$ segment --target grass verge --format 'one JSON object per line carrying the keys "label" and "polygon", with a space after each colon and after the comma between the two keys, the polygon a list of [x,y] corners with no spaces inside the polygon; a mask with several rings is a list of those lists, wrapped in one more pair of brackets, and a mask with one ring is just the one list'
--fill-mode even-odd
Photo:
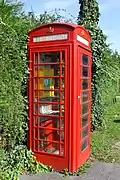
{"label": "grass verge", "polygon": [[115,162],[120,163],[120,101],[118,101],[118,102],[110,107],[109,107],[105,110],[104,117],[104,128],[103,126],[100,130],[93,132],[92,137],[91,147],[92,151],[92,156],[96,159],[100,161],[109,162]]}

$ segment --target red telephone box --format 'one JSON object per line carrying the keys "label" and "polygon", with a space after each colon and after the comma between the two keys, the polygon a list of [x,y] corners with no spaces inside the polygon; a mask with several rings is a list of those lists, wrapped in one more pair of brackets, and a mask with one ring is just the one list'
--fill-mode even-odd
{"label": "red telephone box", "polygon": [[84,27],[73,24],[63,23],[52,23],[43,25],[34,29],[29,32],[28,52],[30,61],[29,66],[30,70],[29,85],[29,145],[37,160],[45,164],[50,165],[55,169],[62,170],[66,168],[71,172],[76,171],[88,158],[90,154],[90,135],[91,113],[91,70],[92,58],[90,44],[90,36],[88,32]]}

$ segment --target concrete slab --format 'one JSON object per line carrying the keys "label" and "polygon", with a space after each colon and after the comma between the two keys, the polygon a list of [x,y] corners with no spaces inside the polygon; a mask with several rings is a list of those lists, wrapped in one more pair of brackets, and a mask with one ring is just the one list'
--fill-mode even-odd
{"label": "concrete slab", "polygon": [[60,174],[54,173],[44,173],[46,174],[43,173],[41,174],[37,174],[33,176],[30,176],[24,175],[20,177],[20,180],[63,180],[63,178]]}
{"label": "concrete slab", "polygon": [[34,176],[28,176],[24,175],[19,178],[19,180],[120,180],[120,166],[119,164],[109,163],[105,163],[97,162],[89,169],[88,169],[86,173],[79,176],[75,176],[63,177],[62,174],[54,173],[37,174]]}

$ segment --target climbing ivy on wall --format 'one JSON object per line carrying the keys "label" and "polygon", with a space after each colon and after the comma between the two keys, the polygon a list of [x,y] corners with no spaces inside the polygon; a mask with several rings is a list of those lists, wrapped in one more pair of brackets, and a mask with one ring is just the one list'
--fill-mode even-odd
{"label": "climbing ivy on wall", "polygon": [[78,24],[83,25],[88,29],[91,35],[91,45],[93,58],[92,77],[92,123],[94,127],[101,125],[103,116],[103,108],[101,98],[101,89],[100,85],[101,75],[101,67],[102,69],[101,63],[103,59],[103,54],[107,46],[106,43],[106,38],[101,30],[98,25],[99,21],[99,16],[100,16],[98,4],[96,1],[97,0],[79,0],[80,8],[80,10],[78,18]]}
{"label": "climbing ivy on wall", "polygon": [[[119,61],[119,57],[116,58],[116,56],[112,51],[111,53],[109,46],[106,42],[107,38],[104,34],[102,30],[99,26],[99,19],[100,17],[99,6],[96,0],[79,0],[80,8],[79,14],[78,17],[78,24],[80,25],[84,25],[85,28],[90,32],[91,36],[91,44],[93,60],[92,73],[92,122],[93,128],[96,128],[102,125],[103,121],[103,114],[104,110],[108,104],[108,99],[105,97],[107,92],[110,99],[110,92],[107,91],[108,87],[114,88],[114,92],[115,93],[111,94],[111,101],[115,96],[116,86],[117,79],[119,78],[119,66],[115,66],[117,65]],[[117,59],[115,64],[113,64],[112,59],[113,58]],[[111,72],[117,72],[115,73],[113,78],[113,73]],[[114,87],[113,85],[113,80],[115,85]],[[113,66],[109,65],[112,64]]]}

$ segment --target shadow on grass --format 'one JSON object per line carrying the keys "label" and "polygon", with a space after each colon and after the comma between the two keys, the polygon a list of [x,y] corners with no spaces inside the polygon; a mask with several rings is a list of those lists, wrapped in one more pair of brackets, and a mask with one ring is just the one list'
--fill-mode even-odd
{"label": "shadow on grass", "polygon": [[117,119],[113,121],[116,123],[120,123],[120,119]]}

